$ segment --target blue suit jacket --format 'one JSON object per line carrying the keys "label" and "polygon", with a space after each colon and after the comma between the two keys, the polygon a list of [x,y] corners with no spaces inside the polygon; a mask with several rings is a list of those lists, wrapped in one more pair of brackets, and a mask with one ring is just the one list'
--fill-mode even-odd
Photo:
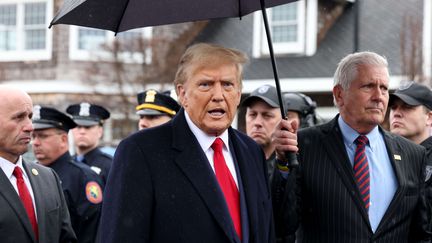
{"label": "blue suit jacket", "polygon": [[[101,242],[177,242],[207,242],[238,242],[223,196],[213,172],[204,153],[195,137],[189,128],[185,119],[183,109],[173,120],[159,127],[144,130],[132,135],[121,142],[115,154],[113,165],[106,188],[101,223]],[[267,179],[264,154],[257,144],[245,135],[229,127],[229,137],[241,183],[243,220],[247,220],[249,227],[244,238],[257,243],[274,242],[274,231],[270,196]]]}

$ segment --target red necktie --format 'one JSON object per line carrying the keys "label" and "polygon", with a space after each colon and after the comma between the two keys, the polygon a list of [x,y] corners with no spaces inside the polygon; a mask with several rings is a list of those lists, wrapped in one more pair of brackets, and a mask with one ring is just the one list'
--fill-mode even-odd
{"label": "red necktie", "polygon": [[13,174],[16,178],[17,182],[17,186],[19,194],[19,196],[25,208],[34,232],[35,234],[37,240],[38,238],[38,227],[36,219],[35,213],[31,196],[27,187],[24,181],[23,176],[22,169],[21,171],[20,167],[16,166],[13,172]]}
{"label": "red necktie", "polygon": [[239,192],[236,185],[234,180],[227,166],[222,152],[223,142],[220,138],[217,138],[211,146],[214,151],[214,157],[213,155],[216,177],[224,195],[230,214],[232,220],[236,231],[240,239],[242,239],[241,219],[240,214],[240,209]]}
{"label": "red necktie", "polygon": [[365,150],[368,139],[365,135],[360,135],[355,141],[357,146],[354,157],[354,171],[355,177],[360,193],[360,194],[365,206],[367,212],[370,205],[370,181],[368,161]]}

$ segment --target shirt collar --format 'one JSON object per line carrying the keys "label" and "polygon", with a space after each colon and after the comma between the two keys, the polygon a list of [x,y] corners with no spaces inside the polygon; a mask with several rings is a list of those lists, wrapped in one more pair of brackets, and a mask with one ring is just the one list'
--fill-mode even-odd
{"label": "shirt collar", "polygon": [[[186,121],[193,134],[194,134],[198,141],[203,151],[207,151],[211,146],[216,138],[215,136],[210,136],[204,132],[193,123],[189,116],[187,112],[185,110],[184,114],[185,114]],[[224,148],[229,151],[229,146],[227,146],[229,141],[228,137],[228,129],[226,129],[219,137],[223,140],[224,144]]]}
{"label": "shirt collar", "polygon": [[1,157],[0,158],[0,167],[8,178],[10,179],[11,178],[15,167],[18,166],[20,167],[23,172],[23,173],[26,178],[27,176],[24,169],[22,161],[22,156],[19,156],[18,160],[15,164]]}
{"label": "shirt collar", "polygon": [[[360,135],[357,131],[353,129],[345,122],[341,116],[339,116],[338,120],[338,124],[341,130],[344,142],[346,144],[350,147],[354,146],[355,149],[356,145],[354,142],[359,135]],[[378,126],[376,126],[367,134],[362,134],[364,135],[368,138],[369,142],[368,144],[372,151],[376,147],[379,140],[380,134]]]}

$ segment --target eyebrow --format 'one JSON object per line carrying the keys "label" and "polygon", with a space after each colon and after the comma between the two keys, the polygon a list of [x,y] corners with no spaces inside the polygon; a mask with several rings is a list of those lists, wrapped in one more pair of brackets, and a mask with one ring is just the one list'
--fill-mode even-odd
{"label": "eyebrow", "polygon": [[32,115],[34,113],[28,113],[27,111],[23,110],[24,111],[19,111],[15,113],[11,114],[13,115],[11,116],[15,118],[16,117],[26,116],[28,114]]}

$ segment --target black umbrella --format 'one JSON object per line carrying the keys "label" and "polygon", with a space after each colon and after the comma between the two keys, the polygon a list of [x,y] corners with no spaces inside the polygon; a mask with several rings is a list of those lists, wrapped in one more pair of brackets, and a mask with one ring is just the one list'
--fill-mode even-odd
{"label": "black umbrella", "polygon": [[[153,26],[219,18],[240,17],[251,13],[258,10],[262,11],[265,29],[269,50],[282,117],[286,117],[286,112],[283,104],[278,74],[266,12],[266,7],[272,7],[296,1],[298,0],[199,0],[195,1],[191,0],[66,0],[58,13],[51,22],[50,26],[57,24],[68,24],[88,27],[113,31],[116,33],[142,27]],[[289,155],[294,159],[296,155]]]}

